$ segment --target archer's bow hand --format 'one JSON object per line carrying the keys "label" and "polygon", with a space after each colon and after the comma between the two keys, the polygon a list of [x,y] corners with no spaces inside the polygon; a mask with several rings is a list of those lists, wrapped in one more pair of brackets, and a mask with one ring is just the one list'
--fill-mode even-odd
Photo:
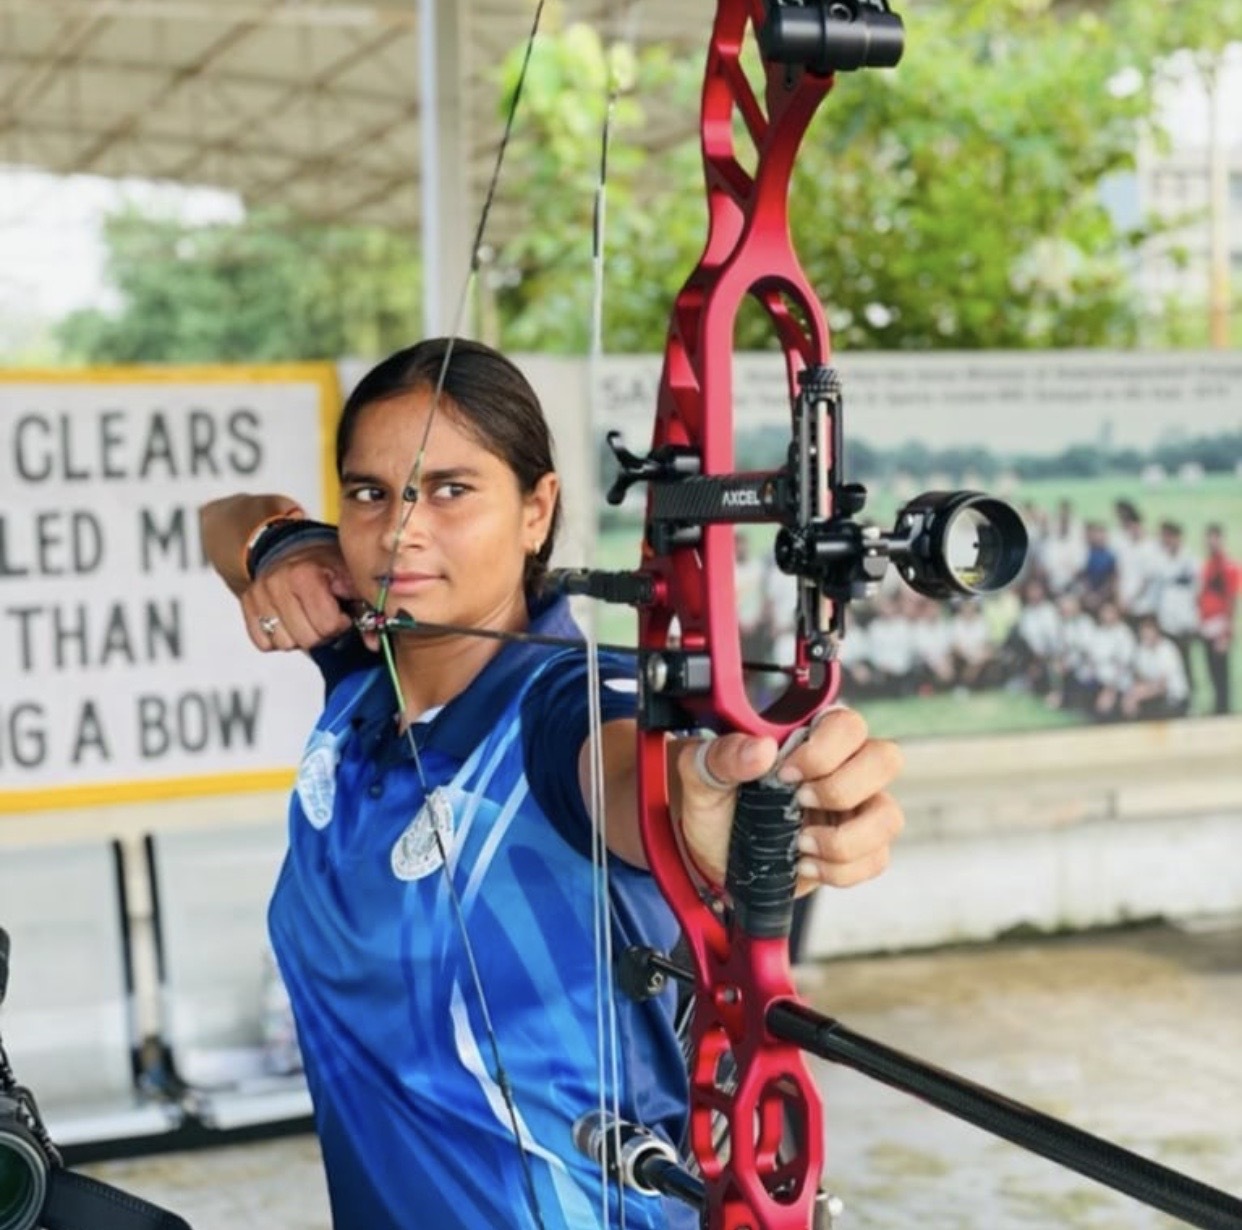
{"label": "archer's bow hand", "polygon": [[263,651],[309,650],[335,640],[353,627],[353,621],[341,603],[359,601],[338,545],[323,541],[295,547],[263,569],[240,597],[247,631],[256,647]]}
{"label": "archer's bow hand", "polygon": [[[798,890],[801,895],[825,884],[844,888],[876,877],[888,866],[892,845],[905,823],[901,807],[888,790],[900,772],[903,757],[895,742],[870,738],[865,720],[853,709],[832,709],[819,718],[802,743],[779,764],[777,778],[797,788],[797,799],[803,808],[803,826],[799,838]],[[764,776],[778,766],[778,748],[774,739],[733,733],[711,740],[701,753],[699,739],[682,745],[677,757],[682,841],[692,864],[715,885],[724,883],[737,786]]]}
{"label": "archer's bow hand", "polygon": [[[349,629],[352,622],[341,603],[358,598],[331,527],[307,520],[303,509],[288,496],[238,494],[209,502],[199,510],[200,531],[205,554],[216,572],[240,601],[249,638],[261,652],[307,650],[337,638]],[[285,523],[286,538],[278,555],[274,554],[250,576],[255,528],[278,520]]]}

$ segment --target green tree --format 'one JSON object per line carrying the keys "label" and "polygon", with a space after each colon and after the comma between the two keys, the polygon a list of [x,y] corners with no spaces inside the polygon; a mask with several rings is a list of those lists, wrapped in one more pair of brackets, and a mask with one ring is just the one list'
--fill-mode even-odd
{"label": "green tree", "polygon": [[[838,340],[850,348],[960,348],[1122,345],[1135,340],[1140,317],[1129,279],[1133,255],[1147,234],[1120,231],[1102,202],[1101,186],[1132,167],[1140,134],[1152,120],[1149,53],[1172,36],[1153,16],[1141,40],[1129,38],[1130,2],[1085,7],[1042,0],[958,0],[918,7],[908,15],[908,53],[898,71],[842,74],[801,152],[790,206],[797,249],[828,310]],[[604,98],[607,56],[598,39],[573,27],[558,38],[529,83],[508,193],[529,200],[536,226],[499,247],[497,266],[506,272],[499,296],[504,344],[581,352],[589,334],[591,281],[589,235],[600,115],[582,102]],[[625,141],[651,121],[653,91],[662,91],[662,109],[695,113],[701,68],[692,60],[645,49],[632,60],[634,89],[615,125],[609,182],[605,344],[613,352],[660,348],[670,300],[699,254],[705,229],[696,142],[681,141],[646,164]],[[744,314],[738,329],[739,345],[771,344],[770,328],[758,312]]]}
{"label": "green tree", "polygon": [[[1122,0],[1092,3],[1044,0],[930,0],[907,11],[908,51],[899,70],[842,75],[802,150],[790,204],[796,245],[841,345],[855,350],[1126,345],[1160,305],[1139,305],[1129,280],[1134,255],[1149,233],[1120,231],[1101,201],[1101,185],[1131,166],[1141,133],[1151,130],[1155,79],[1176,49],[1191,47],[1218,58],[1242,19],[1242,0]],[[592,228],[603,116],[611,88],[614,97],[608,179],[604,316],[606,349],[616,353],[660,350],[671,301],[703,248],[705,213],[697,140],[690,135],[701,83],[700,59],[667,48],[611,49],[588,27],[572,25],[539,40],[497,202],[500,229],[483,267],[480,327],[506,348],[582,354],[590,344],[592,312]],[[77,362],[250,361],[384,353],[418,333],[420,273],[412,235],[300,223],[283,212],[260,209],[236,224],[196,227],[126,211],[110,220],[105,235],[117,308],[74,313],[56,331],[64,356]],[[736,341],[749,349],[773,344],[769,323],[756,309],[740,316]],[[502,94],[512,95],[521,50],[500,71]],[[656,126],[675,134],[648,156]]]}
{"label": "green tree", "polygon": [[827,303],[839,338],[851,348],[954,348],[1088,346],[1129,342],[1137,328],[1126,261],[1140,237],[1119,232],[1100,199],[1101,182],[1132,167],[1140,127],[1152,105],[1142,91],[1117,86],[1133,57],[1110,23],[1090,11],[1062,14],[1035,2],[929,6],[910,15],[907,55],[897,72],[842,78],[819,118],[793,199],[806,263]]}
{"label": "green tree", "polygon": [[65,359],[89,363],[282,361],[382,353],[408,341],[416,334],[420,311],[419,271],[411,238],[378,229],[300,224],[281,211],[258,210],[236,223],[196,226],[130,209],[114,215],[106,222],[107,276],[119,303],[115,311],[95,308],[71,313],[56,328]]}

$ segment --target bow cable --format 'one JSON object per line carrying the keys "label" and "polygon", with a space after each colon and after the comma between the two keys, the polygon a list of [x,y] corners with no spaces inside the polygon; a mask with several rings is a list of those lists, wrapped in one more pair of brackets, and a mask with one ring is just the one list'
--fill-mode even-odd
{"label": "bow cable", "polygon": [[[592,838],[593,933],[595,954],[598,1109],[602,1123],[614,1123],[615,1131],[602,1133],[600,1201],[602,1226],[610,1226],[610,1170],[621,1154],[620,1042],[614,979],[614,957],[611,918],[611,890],[603,754],[601,681],[599,675],[599,648],[593,620],[588,620],[586,634],[586,668],[588,695],[589,804]],[[591,335],[588,355],[589,405],[594,429],[596,376],[604,351],[603,329],[606,264],[606,228],[609,154],[613,120],[620,89],[614,46],[605,50],[607,90],[601,127],[592,227],[592,296]],[[626,1230],[626,1204],[623,1193],[618,1201],[620,1230]]]}

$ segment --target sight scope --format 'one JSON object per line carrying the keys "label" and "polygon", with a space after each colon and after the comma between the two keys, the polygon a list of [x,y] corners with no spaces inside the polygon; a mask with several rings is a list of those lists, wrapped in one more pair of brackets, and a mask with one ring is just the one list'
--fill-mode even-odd
{"label": "sight scope", "polygon": [[928,598],[943,599],[958,595],[977,596],[999,592],[1018,577],[1027,554],[1028,534],[1018,512],[1003,500],[973,491],[926,492],[900,510],[894,532],[886,537],[888,553],[906,583]]}
{"label": "sight scope", "polygon": [[899,511],[892,532],[854,520],[866,499],[866,490],[858,485],[847,485],[836,490],[837,515],[802,526],[782,528],[776,539],[776,560],[782,571],[813,580],[823,594],[841,604],[873,596],[891,562],[908,585],[922,595],[939,600],[960,596],[983,596],[1001,591],[1018,577],[1027,556],[1028,535],[1019,513],[1005,501],[976,491],[931,491],[914,498]]}

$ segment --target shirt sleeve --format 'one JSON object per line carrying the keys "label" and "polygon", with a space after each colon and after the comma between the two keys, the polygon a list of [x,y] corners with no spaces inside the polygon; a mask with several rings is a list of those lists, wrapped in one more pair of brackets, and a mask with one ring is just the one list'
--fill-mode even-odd
{"label": "shirt sleeve", "polygon": [[[591,857],[591,820],[582,796],[578,773],[579,753],[589,734],[590,704],[586,657],[579,653],[549,664],[529,688],[523,700],[521,714],[525,771],[533,796],[565,841],[586,858]],[[599,655],[601,722],[633,718],[638,710],[634,659],[619,655]]]}

